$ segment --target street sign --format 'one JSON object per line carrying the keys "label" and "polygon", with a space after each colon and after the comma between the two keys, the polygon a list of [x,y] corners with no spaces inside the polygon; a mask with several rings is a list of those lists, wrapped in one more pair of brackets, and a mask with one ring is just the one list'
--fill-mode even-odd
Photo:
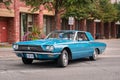
{"label": "street sign", "polygon": [[70,25],[74,25],[74,17],[69,17],[68,24]]}

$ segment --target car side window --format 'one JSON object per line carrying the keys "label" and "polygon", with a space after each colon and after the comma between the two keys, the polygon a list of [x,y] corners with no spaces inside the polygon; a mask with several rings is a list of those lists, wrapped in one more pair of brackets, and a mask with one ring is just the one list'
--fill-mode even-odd
{"label": "car side window", "polygon": [[85,33],[83,32],[78,32],[77,34],[77,38],[75,38],[79,41],[88,41],[88,39]]}

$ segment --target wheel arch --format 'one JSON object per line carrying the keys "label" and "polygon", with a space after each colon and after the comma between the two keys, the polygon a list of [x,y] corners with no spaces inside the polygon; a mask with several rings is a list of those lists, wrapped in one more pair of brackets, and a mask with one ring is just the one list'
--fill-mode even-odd
{"label": "wheel arch", "polygon": [[69,53],[68,54],[69,60],[72,60],[72,53],[70,49],[71,48],[66,47],[62,49],[65,50]]}
{"label": "wheel arch", "polygon": [[95,48],[95,51],[96,49],[99,55],[100,53],[100,49],[99,48]]}

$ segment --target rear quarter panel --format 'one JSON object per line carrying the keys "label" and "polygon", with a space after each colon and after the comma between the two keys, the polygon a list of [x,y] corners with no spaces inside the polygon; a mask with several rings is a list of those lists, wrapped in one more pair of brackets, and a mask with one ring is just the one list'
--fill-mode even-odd
{"label": "rear quarter panel", "polygon": [[105,43],[101,42],[94,41],[90,41],[91,45],[95,50],[95,48],[99,49],[100,54],[104,52],[106,48],[107,45]]}
{"label": "rear quarter panel", "polygon": [[103,53],[107,45],[105,43],[101,42],[95,41],[92,35],[90,34],[92,33],[86,32],[85,32],[87,37],[88,37],[89,40],[92,48],[94,49],[97,48],[99,49],[100,54]]}

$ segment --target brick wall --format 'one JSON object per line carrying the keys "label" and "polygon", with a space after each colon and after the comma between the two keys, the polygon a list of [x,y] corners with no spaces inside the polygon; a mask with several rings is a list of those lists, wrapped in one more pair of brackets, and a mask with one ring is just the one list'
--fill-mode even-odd
{"label": "brick wall", "polygon": [[8,25],[7,23],[8,27],[8,41],[9,43],[13,43],[14,41],[14,37],[15,37],[14,33],[15,33],[14,29],[14,25],[13,21],[14,23],[14,18],[8,18]]}
{"label": "brick wall", "polygon": [[18,0],[20,8],[21,7],[27,7],[24,2],[22,2],[19,0]]}
{"label": "brick wall", "polygon": [[15,34],[14,38],[14,42],[20,41],[20,18],[19,5],[19,1],[18,0],[14,0],[15,4],[14,5],[15,9],[14,7],[15,12],[14,15],[15,13],[14,22],[14,32],[15,30],[14,36]]}

